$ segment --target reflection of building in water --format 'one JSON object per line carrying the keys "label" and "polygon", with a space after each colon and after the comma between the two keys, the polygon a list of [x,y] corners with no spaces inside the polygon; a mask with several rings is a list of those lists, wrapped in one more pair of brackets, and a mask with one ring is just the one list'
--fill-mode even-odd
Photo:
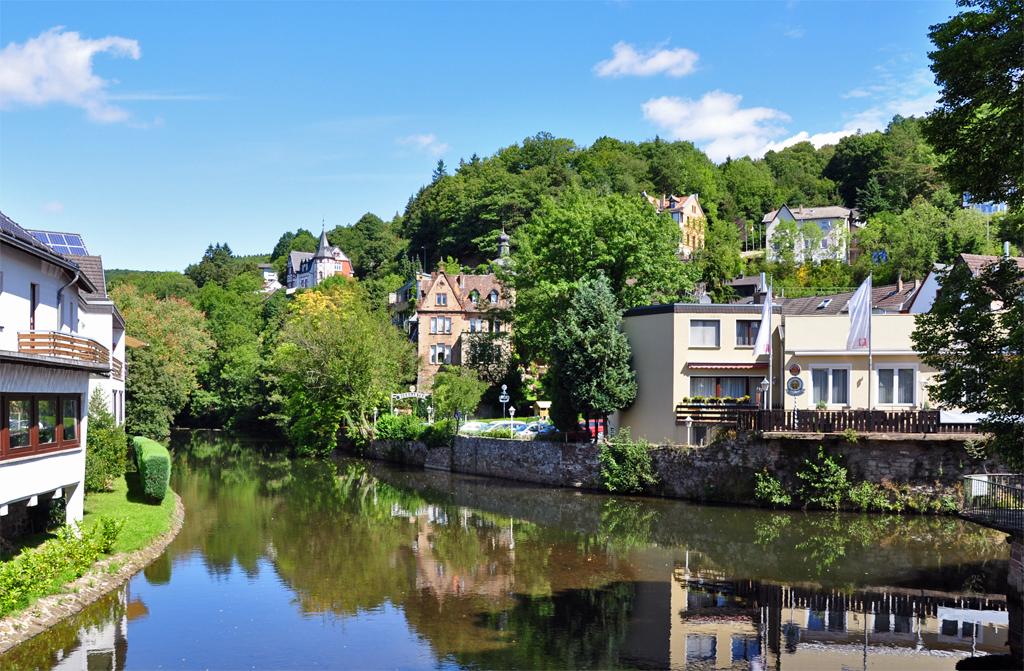
{"label": "reflection of building in water", "polygon": [[971,654],[1006,654],[1008,631],[1007,601],[1004,595],[969,595],[894,588],[868,588],[848,593],[758,583],[751,581],[727,581],[679,566],[671,583],[672,601],[671,668],[862,668],[870,660],[874,668],[927,668],[939,658],[951,660]]}
{"label": "reflection of building in water", "polygon": [[132,604],[127,604],[128,596],[127,588],[115,592],[117,602],[112,609],[113,618],[104,618],[101,623],[82,627],[78,633],[78,645],[69,651],[62,649],[55,650],[56,664],[52,668],[56,671],[122,671],[125,667],[127,648],[127,634],[128,612],[132,608]]}

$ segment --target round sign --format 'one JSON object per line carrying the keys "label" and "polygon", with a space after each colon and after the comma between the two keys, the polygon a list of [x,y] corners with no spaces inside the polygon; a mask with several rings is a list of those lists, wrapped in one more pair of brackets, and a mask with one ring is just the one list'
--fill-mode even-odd
{"label": "round sign", "polygon": [[507,390],[507,385],[503,384],[501,387],[501,388],[503,392]]}
{"label": "round sign", "polygon": [[416,385],[413,385],[409,387],[409,391],[411,392],[415,392],[416,387],[414,386]]}
{"label": "round sign", "polygon": [[793,392],[798,392],[803,390],[803,383],[802,378],[796,377],[791,377],[787,382],[787,387],[788,391]]}
{"label": "round sign", "polygon": [[792,364],[789,370],[791,374],[791,375],[796,376],[800,375],[801,371],[801,367],[797,364]]}
{"label": "round sign", "polygon": [[504,394],[499,395],[499,402],[504,403],[508,403],[510,399],[510,395],[502,393]]}

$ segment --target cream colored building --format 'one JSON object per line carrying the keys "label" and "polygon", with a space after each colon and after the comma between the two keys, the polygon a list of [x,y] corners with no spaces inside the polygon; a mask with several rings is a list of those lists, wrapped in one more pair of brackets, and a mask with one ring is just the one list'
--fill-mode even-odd
{"label": "cream colored building", "polygon": [[[625,312],[624,329],[633,352],[632,364],[638,385],[637,398],[631,406],[611,417],[611,426],[630,427],[633,435],[657,443],[688,444],[699,440],[687,435],[686,425],[677,421],[676,405],[695,396],[738,399],[748,395],[753,408],[762,403],[760,383],[769,376],[769,356],[753,358],[752,353],[761,319],[762,305],[714,304],[672,304],[635,308]],[[772,306],[773,350],[779,352],[778,328],[782,317],[780,306]],[[772,395],[775,403],[780,403],[781,391],[776,383]],[[781,363],[776,356],[774,378],[780,379]]]}

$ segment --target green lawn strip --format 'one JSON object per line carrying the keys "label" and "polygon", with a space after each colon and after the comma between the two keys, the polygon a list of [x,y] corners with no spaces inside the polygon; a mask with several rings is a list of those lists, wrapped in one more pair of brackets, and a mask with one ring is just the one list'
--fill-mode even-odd
{"label": "green lawn strip", "polygon": [[[123,476],[115,481],[113,490],[109,492],[86,494],[83,527],[90,530],[101,516],[127,521],[118,536],[109,554],[133,552],[146,547],[158,536],[170,528],[175,506],[174,494],[169,490],[167,496],[158,504],[151,503],[142,495],[137,473],[128,473],[127,478],[134,480],[131,487]],[[59,572],[40,584],[16,604],[13,609],[0,608],[0,617],[16,614],[30,607],[39,598],[53,594],[65,593],[64,585],[81,577],[73,568]],[[54,534],[39,534],[40,547],[48,538],[55,538]],[[107,568],[107,573],[114,573],[117,569],[112,566]]]}
{"label": "green lawn strip", "polygon": [[[133,552],[149,545],[153,539],[170,528],[175,506],[174,494],[169,490],[161,503],[157,504],[150,503],[141,493],[141,485],[135,487],[138,473],[130,473],[114,481],[114,491],[99,493],[91,493],[86,496],[84,508],[84,526],[89,529],[100,516],[104,515],[118,519],[127,519],[127,523],[119,535],[114,545],[113,552]],[[133,480],[133,486],[129,487],[126,477]]]}

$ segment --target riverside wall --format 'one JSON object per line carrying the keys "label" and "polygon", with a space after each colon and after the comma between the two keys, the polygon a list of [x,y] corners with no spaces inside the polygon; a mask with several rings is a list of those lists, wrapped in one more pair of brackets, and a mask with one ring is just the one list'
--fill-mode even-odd
{"label": "riverside wall", "polygon": [[[797,474],[818,457],[819,447],[848,469],[850,480],[887,484],[930,496],[957,494],[960,476],[969,473],[1000,471],[998,461],[973,459],[965,450],[963,440],[922,436],[913,437],[873,434],[852,443],[838,435],[799,436],[767,435],[726,431],[708,446],[656,446],[651,448],[652,461],[660,481],[648,487],[646,494],[706,502],[753,503],[755,474],[765,469],[792,489],[801,484]],[[374,441],[361,450],[361,456],[419,467],[580,489],[601,490],[599,445],[498,439],[458,436],[453,446],[430,448],[420,442]]]}

